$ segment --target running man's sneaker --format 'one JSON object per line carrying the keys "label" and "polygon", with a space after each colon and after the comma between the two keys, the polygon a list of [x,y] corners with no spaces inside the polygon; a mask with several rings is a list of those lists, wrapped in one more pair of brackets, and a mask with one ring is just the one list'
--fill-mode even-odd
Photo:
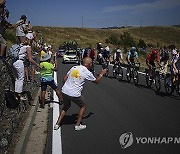
{"label": "running man's sneaker", "polygon": [[86,127],[86,125],[81,125],[81,123],[78,127],[76,124],[75,129],[76,131],[85,129]]}
{"label": "running man's sneaker", "polygon": [[58,130],[60,126],[61,125],[57,125],[57,124],[54,126],[54,130]]}

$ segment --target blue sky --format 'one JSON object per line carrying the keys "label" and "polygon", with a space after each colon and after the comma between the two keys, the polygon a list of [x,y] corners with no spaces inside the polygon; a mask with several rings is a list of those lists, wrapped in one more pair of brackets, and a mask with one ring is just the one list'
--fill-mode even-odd
{"label": "blue sky", "polygon": [[6,5],[10,13],[9,22],[13,23],[17,22],[22,14],[25,14],[31,22],[33,26],[48,26],[71,27],[79,27],[98,28],[116,26],[137,26],[162,25],[167,26],[171,25],[180,24],[180,0],[125,0],[12,0],[7,0]]}

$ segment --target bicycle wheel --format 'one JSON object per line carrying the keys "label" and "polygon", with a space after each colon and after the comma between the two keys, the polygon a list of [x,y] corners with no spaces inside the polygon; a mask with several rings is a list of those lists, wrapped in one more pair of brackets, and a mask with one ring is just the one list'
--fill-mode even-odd
{"label": "bicycle wheel", "polygon": [[180,85],[179,82],[176,86],[176,92],[180,97]]}
{"label": "bicycle wheel", "polygon": [[172,94],[173,92],[173,87],[172,80],[170,75],[166,75],[165,77],[164,84],[165,90],[167,94]]}
{"label": "bicycle wheel", "polygon": [[131,81],[131,72],[130,68],[127,68],[126,75],[128,83],[129,82]]}
{"label": "bicycle wheel", "polygon": [[113,68],[113,77],[116,78],[117,74],[117,68],[115,68],[117,67]]}
{"label": "bicycle wheel", "polygon": [[148,88],[150,88],[152,86],[153,80],[150,76],[150,74],[148,73],[146,73],[146,83]]}
{"label": "bicycle wheel", "polygon": [[137,85],[139,81],[139,78],[137,70],[134,70],[133,73],[133,80],[135,85]]}
{"label": "bicycle wheel", "polygon": [[105,77],[108,77],[109,72],[109,68],[108,67],[106,68],[107,70],[105,74]]}
{"label": "bicycle wheel", "polygon": [[123,79],[123,69],[120,67],[117,68],[116,78],[120,81]]}
{"label": "bicycle wheel", "polygon": [[158,72],[155,76],[155,83],[156,91],[159,92],[161,88],[161,85],[160,76]]}

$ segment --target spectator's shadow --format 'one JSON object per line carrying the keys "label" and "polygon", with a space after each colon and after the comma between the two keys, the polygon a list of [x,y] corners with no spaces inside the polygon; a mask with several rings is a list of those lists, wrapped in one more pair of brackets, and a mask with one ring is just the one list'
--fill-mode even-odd
{"label": "spectator's shadow", "polygon": [[[78,118],[78,114],[74,114],[70,115],[65,115],[63,119],[62,118],[61,127],[63,125],[67,125],[76,124]],[[89,112],[89,114],[83,117],[83,119],[87,119],[88,118],[95,113]]]}

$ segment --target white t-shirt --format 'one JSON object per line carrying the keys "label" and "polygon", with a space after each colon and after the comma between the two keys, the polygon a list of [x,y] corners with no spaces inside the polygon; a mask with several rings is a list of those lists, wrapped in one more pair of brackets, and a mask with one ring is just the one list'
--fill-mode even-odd
{"label": "white t-shirt", "polygon": [[79,97],[81,96],[81,92],[83,88],[83,86],[86,80],[93,81],[97,80],[96,79],[94,76],[85,66],[81,65],[79,66],[75,66],[70,69],[67,74],[68,74],[68,78],[66,82],[64,84],[62,88],[62,92],[67,95],[74,97]]}
{"label": "white t-shirt", "polygon": [[[16,36],[25,36],[25,32],[24,31],[26,27],[26,24],[24,23],[20,25],[16,28]],[[18,23],[23,22],[21,20],[19,21],[15,24],[20,24]]]}
{"label": "white t-shirt", "polygon": [[28,32],[26,35],[26,38],[30,40],[34,39],[34,36],[32,32]]}
{"label": "white t-shirt", "polygon": [[19,59],[24,60],[25,59],[27,54],[27,50],[26,49],[31,46],[28,45],[25,45],[21,47],[19,53]]}

